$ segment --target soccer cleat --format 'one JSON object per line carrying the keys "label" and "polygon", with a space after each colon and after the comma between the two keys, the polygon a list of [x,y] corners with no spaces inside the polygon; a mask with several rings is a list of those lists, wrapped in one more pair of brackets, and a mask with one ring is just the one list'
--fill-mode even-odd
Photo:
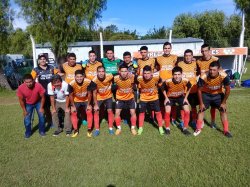
{"label": "soccer cleat", "polygon": [[215,122],[211,122],[210,124],[210,128],[217,129],[217,126]]}
{"label": "soccer cleat", "polygon": [[41,132],[39,133],[41,137],[45,137],[46,136],[45,132]]}
{"label": "soccer cleat", "polygon": [[78,133],[79,134],[78,130],[74,130],[74,131],[71,137],[73,138],[77,137]]}
{"label": "soccer cleat", "polygon": [[160,135],[164,135],[165,134],[164,131],[163,127],[159,127],[159,131]]}
{"label": "soccer cleat", "polygon": [[66,135],[68,138],[71,134],[71,131],[66,131]]}
{"label": "soccer cleat", "polygon": [[99,135],[100,135],[100,130],[95,130],[93,134],[94,137],[95,135],[95,137]]}
{"label": "soccer cleat", "polygon": [[174,127],[175,126],[178,124],[176,120],[172,120],[171,123]]}
{"label": "soccer cleat", "polygon": [[141,135],[143,131],[143,129],[144,128],[140,127],[139,126],[138,135]]}
{"label": "soccer cleat", "polygon": [[92,137],[92,132],[90,131],[87,132],[87,137],[90,138]]}
{"label": "soccer cleat", "polygon": [[115,133],[115,135],[120,135],[121,133],[121,129],[117,129]]}
{"label": "soccer cleat", "polygon": [[189,129],[183,129],[183,131],[182,131],[184,135],[188,136],[192,134],[187,130]]}
{"label": "soccer cleat", "polygon": [[62,132],[64,131],[62,130],[58,130],[54,132],[53,136],[57,136]]}
{"label": "soccer cleat", "polygon": [[224,135],[229,138],[232,138],[233,137],[231,133],[229,132],[225,132]]}
{"label": "soccer cleat", "polygon": [[199,130],[198,128],[193,134],[194,136],[198,136],[201,132],[200,128]]}
{"label": "soccer cleat", "polygon": [[137,133],[135,129],[133,128],[131,128],[131,131],[132,135],[137,135]]}
{"label": "soccer cleat", "polygon": [[167,128],[165,130],[166,135],[170,135],[170,130],[171,129]]}
{"label": "soccer cleat", "polygon": [[114,130],[113,129],[109,129],[109,131],[108,131],[110,135],[114,135]]}
{"label": "soccer cleat", "polygon": [[29,139],[31,136],[31,134],[26,134],[24,135],[25,139]]}

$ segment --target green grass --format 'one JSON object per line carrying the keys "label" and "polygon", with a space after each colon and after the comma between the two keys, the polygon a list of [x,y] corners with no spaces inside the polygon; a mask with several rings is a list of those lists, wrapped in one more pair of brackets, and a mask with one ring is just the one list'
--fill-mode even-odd
{"label": "green grass", "polygon": [[[229,115],[230,129],[234,137],[231,139],[224,137],[221,132],[215,130],[205,126],[201,134],[197,137],[185,137],[176,127],[172,127],[171,136],[159,136],[157,129],[146,122],[144,132],[141,136],[132,137],[127,126],[123,126],[123,132],[121,136],[112,136],[108,135],[106,123],[101,126],[101,136],[90,139],[86,137],[86,127],[81,128],[79,136],[75,139],[67,137],[63,134],[57,137],[52,137],[53,129],[48,130],[46,137],[41,138],[36,131],[28,141],[23,138],[24,130],[21,110],[19,105],[14,103],[6,106],[0,103],[0,130],[1,134],[0,139],[1,143],[0,160],[0,186],[106,186],[110,185],[117,186],[244,186],[249,186],[250,178],[250,143],[249,139],[250,135],[250,126],[248,121],[250,101],[250,89],[245,89],[241,88],[232,90],[232,93],[229,99]],[[13,102],[15,93],[0,91],[0,98],[5,97],[5,104],[7,99]],[[219,117],[217,111],[217,124],[221,128]]]}

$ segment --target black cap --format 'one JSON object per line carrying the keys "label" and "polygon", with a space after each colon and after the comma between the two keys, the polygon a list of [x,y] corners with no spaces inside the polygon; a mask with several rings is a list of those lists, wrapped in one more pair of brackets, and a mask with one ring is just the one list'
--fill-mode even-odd
{"label": "black cap", "polygon": [[47,59],[46,55],[42,53],[43,54],[39,54],[38,57],[38,59],[41,59],[43,56],[46,60]]}

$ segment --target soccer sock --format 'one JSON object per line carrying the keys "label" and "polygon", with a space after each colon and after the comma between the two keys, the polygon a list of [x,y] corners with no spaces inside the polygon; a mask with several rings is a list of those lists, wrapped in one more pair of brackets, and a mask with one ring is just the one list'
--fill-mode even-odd
{"label": "soccer sock", "polygon": [[190,111],[184,111],[184,127],[187,128],[188,128],[188,126],[190,118]]}
{"label": "soccer sock", "polygon": [[170,114],[171,113],[167,112],[165,114],[165,122],[166,128],[170,128]]}
{"label": "soccer sock", "polygon": [[141,113],[139,113],[139,127],[143,127],[145,117],[145,113],[143,112]]}
{"label": "soccer sock", "polygon": [[154,111],[151,111],[151,117],[154,121],[155,114]]}
{"label": "soccer sock", "polygon": [[180,110],[181,116],[181,120],[184,121],[185,117],[184,110]]}
{"label": "soccer sock", "polygon": [[89,131],[92,127],[93,116],[92,111],[88,110],[86,112],[87,116],[88,128]]}
{"label": "soccer sock", "polygon": [[161,112],[155,112],[157,121],[158,122],[158,126],[161,127],[162,127],[162,117]]}
{"label": "soccer sock", "polygon": [[201,130],[202,126],[203,120],[199,120],[198,118],[197,123],[197,130]]}
{"label": "soccer sock", "polygon": [[114,115],[112,111],[108,111],[108,122],[109,128],[113,128],[114,116]]}
{"label": "soccer sock", "polygon": [[121,129],[121,120],[120,115],[119,117],[115,117],[115,122],[118,129]]}
{"label": "soccer sock", "polygon": [[228,127],[229,125],[228,120],[223,120],[225,121],[222,121],[224,129],[224,133],[228,132],[229,131]]}
{"label": "soccer sock", "polygon": [[135,116],[131,116],[130,121],[131,119],[131,126],[134,127],[136,126],[136,118],[137,120],[136,116],[135,114]]}
{"label": "soccer sock", "polygon": [[216,112],[216,108],[213,108],[213,106],[210,110],[211,117],[211,121],[214,122],[215,122]]}
{"label": "soccer sock", "polygon": [[196,121],[197,119],[197,109],[196,108],[192,108],[192,121]]}
{"label": "soccer sock", "polygon": [[99,113],[95,112],[94,115],[94,123],[95,129],[99,130],[100,126],[99,125]]}
{"label": "soccer sock", "polygon": [[74,130],[77,130],[78,128],[78,123],[77,112],[72,112],[71,115],[71,120],[73,127]]}
{"label": "soccer sock", "polygon": [[177,110],[176,112],[177,108],[176,106],[172,106],[171,112],[172,116],[172,120],[176,120],[177,114]]}

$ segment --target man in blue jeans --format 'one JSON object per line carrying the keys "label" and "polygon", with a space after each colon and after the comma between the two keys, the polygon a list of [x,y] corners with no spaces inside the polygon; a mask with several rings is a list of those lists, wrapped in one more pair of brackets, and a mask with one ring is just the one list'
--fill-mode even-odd
{"label": "man in blue jeans", "polygon": [[31,74],[25,74],[23,78],[24,83],[19,86],[17,92],[17,97],[18,95],[20,105],[23,111],[25,130],[26,128],[25,134],[25,138],[30,138],[32,132],[31,131],[31,121],[33,110],[36,109],[38,115],[39,121],[39,132],[41,136],[45,136],[45,123],[44,112],[45,94],[45,90],[40,83],[35,82]]}

